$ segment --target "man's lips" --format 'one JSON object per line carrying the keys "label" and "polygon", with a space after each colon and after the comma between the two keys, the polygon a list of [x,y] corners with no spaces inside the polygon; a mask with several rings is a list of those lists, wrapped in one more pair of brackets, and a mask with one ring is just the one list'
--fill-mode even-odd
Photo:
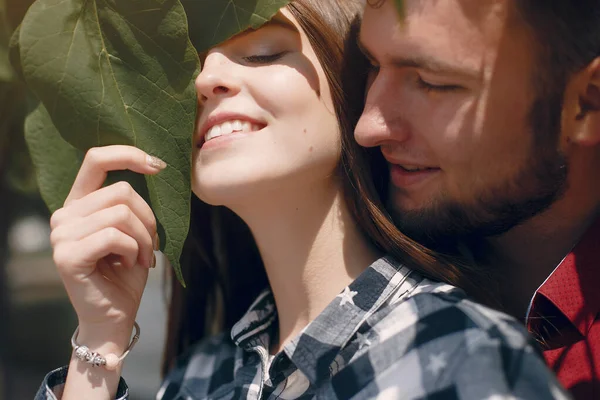
{"label": "man's lips", "polygon": [[430,167],[421,166],[410,164],[393,164],[396,166],[402,169],[407,172],[421,172],[430,170],[439,169],[440,168]]}
{"label": "man's lips", "polygon": [[442,171],[439,167],[428,167],[419,165],[404,163],[406,164],[399,164],[389,163],[390,171],[390,178],[393,185],[399,188],[408,188],[424,182],[427,180],[432,178]]}

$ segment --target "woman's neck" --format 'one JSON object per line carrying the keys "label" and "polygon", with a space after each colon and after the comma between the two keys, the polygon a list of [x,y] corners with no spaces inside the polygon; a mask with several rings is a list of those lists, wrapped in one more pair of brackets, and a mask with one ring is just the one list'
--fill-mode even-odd
{"label": "woman's neck", "polygon": [[365,238],[356,225],[344,200],[341,186],[329,183],[308,188],[304,185],[302,191],[279,191],[270,193],[248,207],[237,207],[233,210],[243,218],[251,229],[261,254],[277,307],[279,319],[279,343],[275,344],[272,351],[277,352],[309,323],[318,316],[340,291],[349,284],[369,266],[380,255]]}

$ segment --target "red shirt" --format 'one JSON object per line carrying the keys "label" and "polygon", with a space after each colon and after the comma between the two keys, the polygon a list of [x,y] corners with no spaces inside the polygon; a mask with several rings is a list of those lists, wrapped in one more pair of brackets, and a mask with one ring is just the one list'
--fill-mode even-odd
{"label": "red shirt", "polygon": [[579,400],[600,399],[600,218],[592,226],[577,245],[564,259],[538,290],[534,296],[527,319],[527,327],[538,339],[542,345],[547,363],[556,373],[561,383]]}

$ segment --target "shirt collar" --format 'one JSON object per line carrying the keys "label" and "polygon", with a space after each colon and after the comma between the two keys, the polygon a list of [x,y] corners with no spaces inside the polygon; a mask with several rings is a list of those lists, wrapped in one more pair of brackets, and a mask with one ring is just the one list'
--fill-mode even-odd
{"label": "shirt collar", "polygon": [[587,336],[589,330],[600,311],[600,291],[597,286],[600,281],[600,224],[600,217],[587,231],[579,242],[535,293],[527,318],[528,326],[532,324],[531,318],[540,313],[543,318],[543,303],[548,300],[558,311],[564,315],[583,337]]}
{"label": "shirt collar", "polygon": [[262,346],[268,350],[270,347],[270,339],[274,331],[273,323],[277,318],[274,299],[270,289],[265,289],[252,304],[244,316],[233,327],[231,331],[231,337],[236,346],[244,349],[249,350],[257,346]]}
{"label": "shirt collar", "polygon": [[[284,352],[313,385],[330,376],[330,366],[340,351],[348,342],[367,318],[384,305],[389,298],[404,284],[414,287],[416,275],[407,281],[412,271],[390,257],[382,257],[369,266],[364,272],[335,298],[316,319],[306,326],[301,333],[284,347]],[[231,333],[234,344],[246,350],[259,346],[269,347],[269,341],[276,328],[274,323],[277,318],[273,297],[270,290],[266,290],[256,300],[245,315],[233,328]]]}

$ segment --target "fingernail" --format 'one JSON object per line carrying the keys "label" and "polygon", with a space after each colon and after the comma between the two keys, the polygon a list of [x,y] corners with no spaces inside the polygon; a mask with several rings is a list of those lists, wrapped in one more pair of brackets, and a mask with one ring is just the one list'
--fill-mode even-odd
{"label": "fingernail", "polygon": [[156,257],[154,253],[153,252],[152,258],[152,262],[150,266],[150,268],[155,268],[156,266]]}
{"label": "fingernail", "polygon": [[147,154],[146,160],[147,158],[147,163],[150,167],[161,170],[166,169],[167,165],[164,161],[154,156],[148,155]]}
{"label": "fingernail", "polygon": [[123,266],[122,259],[118,256],[114,254],[111,254],[107,256],[106,255],[105,260],[109,266],[114,268],[118,268]]}
{"label": "fingernail", "polygon": [[160,247],[160,239],[158,233],[155,233],[153,240],[153,247],[154,251],[159,251]]}

